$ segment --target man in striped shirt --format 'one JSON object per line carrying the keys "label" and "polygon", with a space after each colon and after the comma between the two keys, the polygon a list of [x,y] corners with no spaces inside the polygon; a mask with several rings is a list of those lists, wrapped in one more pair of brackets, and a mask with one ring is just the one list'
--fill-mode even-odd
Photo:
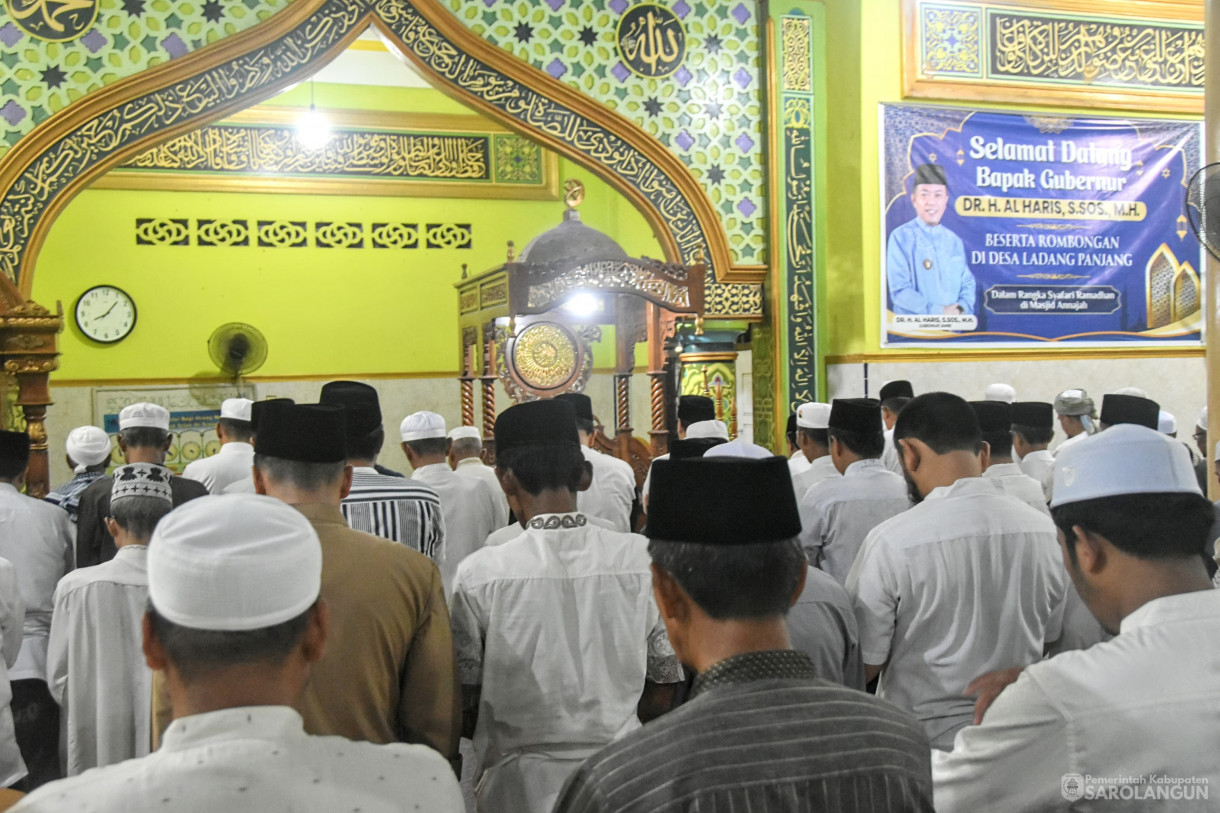
{"label": "man in striped shirt", "polygon": [[322,386],[320,403],[344,406],[346,413],[348,462],[353,468],[352,488],[341,504],[341,512],[351,528],[401,543],[428,556],[439,565],[443,554],[444,526],[439,497],[434,489],[420,482],[383,474],[374,468],[385,438],[378,396],[374,387],[354,381],[335,381]]}
{"label": "man in striped shirt", "polygon": [[808,562],[799,545],[800,522],[786,459],[774,457],[760,460],[724,458],[658,461],[654,466],[648,529],[654,593],[673,648],[684,664],[698,672],[689,702],[597,752],[580,767],[562,791],[554,813],[671,813],[698,809],[728,813],[796,811],[932,811],[929,742],[914,717],[868,695],[818,679],[809,657],[790,649],[784,615],[803,587]]}

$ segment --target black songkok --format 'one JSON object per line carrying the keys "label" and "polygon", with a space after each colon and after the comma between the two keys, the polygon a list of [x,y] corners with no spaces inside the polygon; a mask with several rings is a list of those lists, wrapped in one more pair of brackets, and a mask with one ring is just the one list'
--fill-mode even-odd
{"label": "black songkok", "polygon": [[253,430],[257,432],[261,420],[267,415],[272,413],[276,409],[295,404],[294,399],[284,398],[275,398],[262,401],[256,401],[251,404],[251,425]]}
{"label": "black songkok", "polygon": [[670,459],[678,460],[683,459],[694,459],[703,457],[709,449],[727,442],[726,440],[719,438],[687,438],[673,441],[669,447]]}
{"label": "black songkok", "polygon": [[980,430],[984,433],[1009,432],[1011,426],[1011,405],[1001,401],[970,401],[970,407],[974,412],[978,422]]}
{"label": "black songkok", "polygon": [[947,186],[947,179],[944,167],[938,164],[926,163],[915,168],[912,183],[912,190],[916,186],[923,184],[930,184]]}
{"label": "black songkok", "polygon": [[717,419],[713,400],[707,396],[689,395],[683,395],[679,397],[677,408],[677,419],[684,427],[688,427],[695,423]]}
{"label": "black songkok", "polygon": [[521,447],[554,446],[580,446],[575,411],[569,402],[555,398],[524,403],[508,408],[497,417],[494,429],[494,437],[497,454]]}
{"label": "black songkok", "polygon": [[788,416],[785,433],[788,437],[792,437],[798,429],[796,413],[792,413]]}
{"label": "black songkok", "polygon": [[260,455],[305,463],[333,463],[347,460],[344,408],[336,405],[322,404],[288,404],[264,412],[263,421],[255,437],[255,452]]}
{"label": "black songkok", "polygon": [[1034,402],[1017,402],[1011,405],[1011,421],[1013,425],[1025,426],[1033,428],[1052,428],[1054,423],[1054,410],[1052,404],[1044,402]]}
{"label": "black songkok", "polygon": [[882,387],[879,393],[879,400],[883,402],[895,398],[903,397],[908,398],[914,398],[914,392],[909,380],[897,380],[889,382]]}
{"label": "black songkok", "polygon": [[1158,430],[1160,408],[1158,403],[1150,399],[1132,395],[1106,394],[1103,398],[1099,422],[1111,426],[1126,423],[1144,426],[1153,430]]}
{"label": "black songkok", "polygon": [[322,387],[319,399],[320,403],[343,406],[346,410],[347,436],[354,438],[359,438],[370,434],[382,425],[382,418],[377,391],[372,386],[354,381],[336,381],[327,383]]}
{"label": "black songkok", "polygon": [[572,405],[577,419],[594,420],[592,404],[590,397],[582,393],[569,392],[560,394],[554,397],[558,400],[564,401]]}
{"label": "black songkok", "polygon": [[0,459],[13,462],[18,467],[24,468],[28,463],[30,452],[30,439],[28,433],[13,431],[0,431]]}
{"label": "black songkok", "polygon": [[801,524],[787,460],[781,457],[758,459],[721,457],[708,459],[658,460],[653,464],[649,497],[649,518],[646,534],[650,539],[717,545],[736,545],[787,540],[799,536]]}
{"label": "black songkok", "polygon": [[837,429],[866,435],[881,433],[884,429],[879,400],[870,398],[855,398],[851,399],[833,399],[828,425],[831,430]]}

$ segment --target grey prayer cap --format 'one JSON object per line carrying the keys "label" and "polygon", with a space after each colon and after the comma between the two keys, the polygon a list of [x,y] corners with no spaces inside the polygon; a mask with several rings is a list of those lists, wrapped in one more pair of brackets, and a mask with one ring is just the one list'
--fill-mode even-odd
{"label": "grey prayer cap", "polygon": [[1060,415],[1076,416],[1093,415],[1095,408],[1094,402],[1083,389],[1069,389],[1056,396],[1053,403],[1055,412]]}

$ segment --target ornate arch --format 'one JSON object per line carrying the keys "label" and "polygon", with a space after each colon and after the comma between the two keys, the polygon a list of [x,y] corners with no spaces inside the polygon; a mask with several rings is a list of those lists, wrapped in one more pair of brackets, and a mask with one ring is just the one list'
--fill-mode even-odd
{"label": "ornate arch", "polygon": [[708,313],[730,317],[761,313],[761,286],[717,284],[716,275],[731,270],[727,238],[712,205],[693,176],[662,144],[625,118],[473,34],[435,0],[298,0],[263,24],[91,94],[40,125],[0,160],[0,277],[9,301],[29,297],[37,255],[56,216],[81,189],[111,168],[148,147],[262,101],[308,76],[342,52],[370,19],[442,91],[590,169],[628,197],[652,224],[669,261],[692,264],[701,248],[709,262]]}

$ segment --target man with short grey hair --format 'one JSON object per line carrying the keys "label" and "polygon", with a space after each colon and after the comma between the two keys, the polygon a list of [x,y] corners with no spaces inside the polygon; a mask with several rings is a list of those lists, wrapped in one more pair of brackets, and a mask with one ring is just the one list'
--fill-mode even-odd
{"label": "man with short grey hair", "polygon": [[443,758],[424,745],[376,745],[339,738],[308,736],[296,708],[327,645],[331,614],[322,588],[323,553],[317,536],[305,516],[282,502],[260,495],[207,496],[174,512],[160,523],[150,545],[148,561],[150,601],[143,622],[143,649],[148,667],[165,672],[176,717],[157,752],[57,782],[23,800],[17,809],[31,813],[86,809],[132,813],[171,810],[223,810],[233,813],[273,811],[401,810],[407,799],[420,813],[462,813],[460,791]]}
{"label": "man with short grey hair", "polygon": [[509,517],[509,510],[507,502],[493,468],[485,464],[481,458],[483,447],[480,430],[473,426],[458,426],[449,432],[448,437],[451,442],[447,458],[450,466],[457,475],[484,481],[496,498],[495,528],[502,528],[508,525]]}

